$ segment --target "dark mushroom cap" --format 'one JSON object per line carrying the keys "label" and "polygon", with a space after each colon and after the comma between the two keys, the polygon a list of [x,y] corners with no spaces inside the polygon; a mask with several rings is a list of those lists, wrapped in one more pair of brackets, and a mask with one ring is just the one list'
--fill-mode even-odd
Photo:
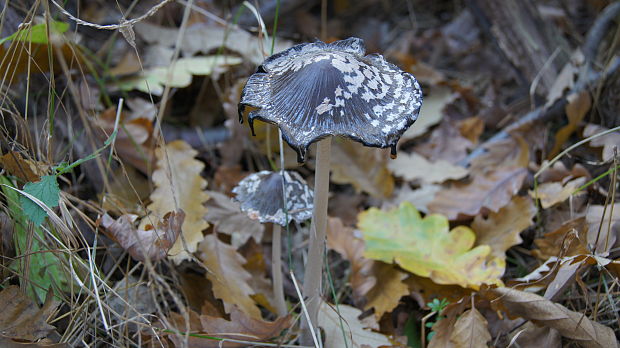
{"label": "dark mushroom cap", "polygon": [[257,119],[278,125],[286,142],[298,153],[298,162],[303,162],[309,145],[327,136],[343,136],[373,147],[391,147],[393,156],[396,152],[396,145],[401,136],[417,118],[422,102],[422,91],[414,76],[401,70],[378,54],[365,55],[364,41],[355,37],[327,44],[321,41],[297,45],[269,57],[249,79],[243,91],[239,106],[240,122],[245,105],[259,108],[249,113],[248,120],[253,133],[253,121]]}
{"label": "dark mushroom cap", "polygon": [[285,171],[282,177],[280,172],[262,171],[251,175],[240,181],[238,185],[232,190],[236,195],[236,200],[240,202],[241,210],[247,213],[250,218],[259,220],[261,223],[270,222],[279,224],[285,226],[287,222],[286,219],[286,214],[284,210],[282,178],[284,175],[287,203],[288,221],[295,220],[299,222],[305,221],[312,216],[313,204],[313,193],[303,179],[298,173],[294,172]]}

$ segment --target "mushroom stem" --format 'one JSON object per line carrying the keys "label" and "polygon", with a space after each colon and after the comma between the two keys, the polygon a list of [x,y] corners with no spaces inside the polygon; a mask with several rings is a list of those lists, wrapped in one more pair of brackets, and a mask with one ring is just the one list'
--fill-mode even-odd
{"label": "mushroom stem", "polygon": [[286,315],[288,311],[287,310],[283,289],[282,267],[281,262],[281,226],[276,223],[273,224],[272,249],[272,269],[273,289],[275,300],[275,305],[278,316],[282,317]]}
{"label": "mushroom stem", "polygon": [[322,285],[321,287],[325,239],[326,235],[327,215],[329,183],[330,161],[331,137],[327,137],[317,143],[314,194],[314,205],[313,216],[310,231],[310,243],[303,286],[304,296],[307,300],[307,305],[310,323],[304,323],[302,334],[302,344],[312,344],[311,337],[309,331],[309,325],[317,326],[318,313],[320,305]]}

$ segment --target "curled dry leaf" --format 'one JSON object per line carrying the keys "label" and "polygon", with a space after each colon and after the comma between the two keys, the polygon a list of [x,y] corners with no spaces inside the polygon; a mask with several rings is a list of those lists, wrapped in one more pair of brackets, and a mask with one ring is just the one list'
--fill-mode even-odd
{"label": "curled dry leaf", "polygon": [[199,257],[203,262],[207,269],[207,273],[206,277],[211,281],[214,295],[223,301],[225,309],[227,313],[232,313],[234,306],[238,306],[240,310],[252,318],[259,319],[261,318],[260,310],[254,301],[250,296],[255,294],[254,290],[249,284],[251,280],[252,276],[243,266],[246,262],[245,258],[239,254],[235,248],[220,241],[215,234],[205,236],[204,240],[199,246],[200,253]]}
{"label": "curled dry leaf", "polygon": [[208,199],[208,195],[205,190],[208,182],[200,176],[204,167],[203,163],[195,159],[197,152],[183,141],[174,141],[156,150],[157,162],[157,168],[151,176],[156,188],[150,195],[151,202],[148,206],[149,215],[140,222],[140,229],[145,230],[147,225],[159,220],[166,214],[171,211],[182,209],[186,215],[182,225],[181,236],[176,241],[169,253],[176,263],[189,258],[189,253],[196,251],[197,245],[203,238],[203,230],[209,226],[204,218],[208,209],[203,205]]}
{"label": "curled dry leaf", "polygon": [[587,234],[588,228],[584,217],[568,221],[555,231],[546,233],[543,237],[535,240],[534,242],[538,249],[532,250],[532,254],[542,260],[546,260],[552,257],[571,256],[589,253],[587,246]]}
{"label": "curled dry leaf", "polygon": [[541,204],[542,208],[546,209],[564,201],[573,195],[577,189],[581,187],[586,182],[587,178],[585,177],[580,177],[563,183],[557,182],[550,182],[544,183],[538,186],[537,189],[529,192],[530,196],[535,199],[539,199]]}
{"label": "curled dry leaf", "polygon": [[616,246],[617,243],[620,238],[620,202],[606,207],[602,205],[593,205],[588,207],[586,214],[586,218],[589,228],[588,227],[587,244],[595,248],[596,253],[606,253]]}
{"label": "curled dry leaf", "polygon": [[476,216],[484,209],[496,212],[510,202],[512,198],[519,190],[527,174],[527,169],[520,167],[501,167],[491,171],[485,175],[481,174],[475,175],[472,181],[468,183],[457,182],[452,184],[448,189],[441,191],[436,194],[435,198],[428,206],[430,213],[439,213],[447,216],[449,220],[456,220],[465,217]]}
{"label": "curled dry leaf", "polygon": [[476,245],[488,245],[492,248],[490,256],[501,262],[505,266],[505,252],[511,247],[522,243],[520,233],[532,224],[532,220],[536,213],[536,209],[532,200],[528,197],[521,197],[517,196],[512,199],[510,203],[498,211],[490,213],[486,219],[481,216],[476,216],[471,227],[477,234]]}
{"label": "curled dry leaf", "polygon": [[487,325],[487,321],[476,308],[471,308],[463,313],[457,320],[450,336],[450,340],[454,345],[455,348],[464,348],[487,347],[487,342],[491,340],[491,335],[489,332]]}
{"label": "curled dry leaf", "polygon": [[395,262],[406,270],[423,277],[428,277],[438,284],[454,284],[475,289],[484,284],[501,284],[499,278],[504,269],[496,259],[486,262],[492,248],[485,245],[472,248],[476,238],[474,232],[466,226],[458,226],[451,230],[445,217],[437,214],[429,215],[422,219],[418,211],[409,203],[405,202],[398,208],[385,212],[372,208],[359,214],[359,227],[366,243],[365,257],[389,263]]}
{"label": "curled dry leaf", "polygon": [[538,295],[528,292],[507,288],[501,287],[489,290],[493,305],[504,310],[512,317],[520,317],[531,321],[537,324],[556,329],[564,337],[575,341],[584,347],[611,348],[618,347],[618,342],[612,329],[590,319],[582,313],[572,311],[561,305],[550,301]]}
{"label": "curled dry leaf", "polygon": [[164,215],[163,219],[156,222],[156,227],[149,223],[145,225],[143,229],[135,228],[134,223],[138,216],[129,214],[122,215],[116,220],[106,214],[101,218],[101,224],[108,232],[111,238],[115,240],[135,259],[139,261],[144,261],[148,259],[152,261],[157,261],[165,257],[170,249],[173,245],[181,232],[181,226],[185,218],[185,213],[181,210],[174,212],[170,212]]}
{"label": "curled dry leaf", "polygon": [[58,304],[54,299],[53,293],[50,291],[46,297],[45,302],[41,308],[38,308],[36,304],[24,295],[18,286],[9,286],[0,292],[0,308],[3,308],[0,312],[0,333],[2,337],[12,338],[30,341],[36,341],[47,336],[55,328],[47,323],[49,316],[54,313]]}
{"label": "curled dry leaf", "polygon": [[41,176],[45,175],[47,166],[37,162],[23,158],[19,152],[12,151],[0,156],[0,166],[6,170],[9,174],[17,177],[25,182],[34,182],[39,180]]}
{"label": "curled dry leaf", "polygon": [[429,161],[425,158],[414,152],[410,154],[402,153],[394,160],[388,163],[388,167],[394,175],[402,177],[406,180],[419,180],[428,183],[441,183],[447,180],[454,180],[463,178],[469,173],[466,168],[452,164],[446,161],[440,160],[433,162]]}
{"label": "curled dry leaf", "polygon": [[[274,337],[278,337],[283,330],[291,327],[293,323],[292,317],[288,316],[279,318],[273,322],[269,322],[264,320],[251,317],[233,306],[231,308],[230,321],[223,318],[204,315],[200,315],[200,322],[204,331],[211,336],[255,342],[264,342]],[[231,342],[223,343],[222,347],[245,347],[248,345]]]}
{"label": "curled dry leaf", "polygon": [[334,139],[332,144],[331,165],[331,169],[332,173],[331,180],[336,183],[343,184],[352,184],[357,191],[363,191],[368,193],[374,197],[382,199],[391,196],[394,188],[394,180],[387,167],[388,159],[383,150],[361,146],[351,141],[340,139]]}
{"label": "curled dry leaf", "polygon": [[[590,140],[590,146],[595,147],[602,147],[602,161],[608,161],[613,159],[614,153],[614,148],[618,148],[619,153],[620,151],[620,131],[618,131]],[[607,130],[609,129],[593,124],[587,124],[583,132],[583,137],[589,137]]]}
{"label": "curled dry leaf", "polygon": [[236,248],[238,248],[247,242],[249,238],[254,238],[255,242],[260,242],[262,238],[264,230],[264,226],[259,221],[251,219],[245,213],[240,210],[240,205],[227,196],[218,192],[212,191],[207,191],[210,199],[206,202],[207,212],[205,219],[213,224],[218,232],[225,233],[231,236],[231,244]]}
{"label": "curled dry leaf", "polygon": [[385,335],[375,332],[365,327],[363,323],[358,318],[362,312],[354,307],[343,305],[336,307],[323,302],[320,308],[318,318],[319,326],[322,327],[325,333],[325,341],[324,346],[327,347],[375,348],[385,346],[391,346],[391,343]]}

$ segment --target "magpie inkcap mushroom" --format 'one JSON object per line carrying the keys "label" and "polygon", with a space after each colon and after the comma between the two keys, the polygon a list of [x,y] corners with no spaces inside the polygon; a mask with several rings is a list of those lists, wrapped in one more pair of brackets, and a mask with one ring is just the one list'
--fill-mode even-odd
{"label": "magpie inkcap mushroom", "polygon": [[249,113],[248,122],[254,136],[253,121],[257,119],[277,125],[281,129],[283,138],[298,154],[298,162],[303,163],[310,144],[329,136],[341,136],[349,138],[368,146],[384,148],[391,147],[392,156],[396,156],[396,144],[408,127],[417,119],[422,103],[422,91],[415,77],[386,61],[382,55],[376,54],[365,55],[364,41],[356,37],[331,43],[317,42],[300,44],[268,57],[247,82],[243,90],[239,108],[240,122],[243,122],[243,112],[246,106],[258,108]]}
{"label": "magpie inkcap mushroom", "polygon": [[[307,220],[312,216],[313,206],[313,193],[308,186],[303,178],[297,172],[283,171],[283,175],[279,172],[261,171],[260,172],[252,174],[241,180],[233,190],[236,195],[236,200],[240,202],[241,210],[247,213],[250,218],[256,219],[263,223],[269,222],[281,225],[286,226],[286,215],[288,212],[288,217],[289,221],[294,220],[301,222]],[[283,176],[285,181],[286,197],[286,212],[284,211],[283,186],[282,180]]]}

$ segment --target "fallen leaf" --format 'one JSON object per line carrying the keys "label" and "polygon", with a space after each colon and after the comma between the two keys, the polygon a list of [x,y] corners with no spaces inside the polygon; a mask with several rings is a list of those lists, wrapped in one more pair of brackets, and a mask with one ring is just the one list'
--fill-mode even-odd
{"label": "fallen leaf", "polygon": [[426,184],[417,189],[413,190],[411,188],[409,185],[403,185],[397,192],[394,198],[389,203],[395,205],[400,205],[401,203],[406,201],[412,203],[420,212],[428,213],[428,204],[434,200],[436,194],[443,189],[441,185]]}
{"label": "fallen leaf", "polygon": [[460,134],[474,144],[477,144],[480,136],[481,136],[484,130],[484,122],[479,116],[473,116],[475,117],[470,117],[463,120],[459,122],[458,126]]}
{"label": "fallen leaf", "polygon": [[388,167],[394,175],[402,177],[406,180],[419,180],[428,183],[441,183],[447,180],[454,180],[464,178],[468,173],[467,169],[450,163],[446,161],[440,160],[433,162],[429,161],[425,158],[414,152],[407,154],[400,154],[395,160],[388,162]]}
{"label": "fallen leaf", "polygon": [[38,181],[41,176],[45,175],[47,166],[28,159],[24,159],[19,152],[12,151],[0,156],[0,164],[9,174],[17,177],[24,182],[33,182]]}
{"label": "fallen leaf", "polygon": [[430,95],[424,97],[424,102],[420,111],[418,118],[412,127],[411,127],[402,135],[401,140],[404,141],[416,138],[421,135],[425,134],[430,127],[438,123],[443,118],[443,110],[447,104],[455,99],[455,95],[449,87],[436,87]]}
{"label": "fallen leaf", "polygon": [[483,208],[493,212],[496,212],[509,203],[514,195],[519,191],[524,180],[527,174],[527,169],[519,167],[501,167],[491,171],[486,175],[475,175],[470,183],[452,183],[450,187],[437,193],[434,199],[428,206],[430,213],[440,213],[446,215],[449,220],[454,220],[464,217],[477,216]]}
{"label": "fallen leaf", "polygon": [[145,225],[144,229],[139,229],[134,226],[137,216],[130,214],[122,215],[116,220],[106,214],[101,218],[101,224],[108,232],[111,238],[115,240],[135,259],[143,262],[147,259],[153,261],[157,261],[164,258],[177,239],[181,231],[181,226],[185,218],[184,212],[180,210],[176,212],[170,212],[165,215],[161,221],[157,221],[156,227],[150,224]]}
{"label": "fallen leaf", "polygon": [[562,348],[562,343],[561,336],[557,330],[547,327],[540,327],[535,325],[531,322],[526,322],[518,333],[518,337],[516,337],[515,343],[522,347],[534,347],[557,348]]}
{"label": "fallen leaf", "polygon": [[118,86],[124,90],[130,90],[134,89],[151,94],[161,96],[166,86],[180,88],[188,87],[191,84],[193,75],[210,75],[215,72],[224,71],[228,66],[240,64],[243,60],[236,56],[214,55],[212,56],[205,56],[181,58],[166,66],[162,66],[146,69],[137,76],[123,79],[118,82]]}
{"label": "fallen leaf", "polygon": [[[234,339],[255,342],[264,342],[271,338],[279,336],[282,331],[291,327],[293,323],[291,316],[282,317],[272,322],[270,322],[250,317],[240,310],[231,306],[230,321],[222,318],[205,315],[200,315],[200,321],[204,332],[211,336],[222,338]],[[221,347],[247,347],[247,344],[243,344],[231,342],[225,342]]]}
{"label": "fallen leaf", "polygon": [[491,302],[494,306],[503,309],[512,317],[519,317],[530,320],[536,324],[556,329],[564,337],[575,341],[584,346],[591,347],[609,348],[618,347],[618,343],[612,329],[590,319],[582,313],[572,311],[561,305],[550,301],[538,295],[531,293],[514,289],[501,287],[488,290],[492,297]]}
{"label": "fallen leaf", "polygon": [[450,339],[455,347],[461,348],[462,347],[472,348],[477,347],[487,347],[487,343],[492,338],[487,327],[487,321],[476,308],[472,308],[466,311],[459,317],[454,325],[454,328],[450,336]]}
{"label": "fallen leaf", "polygon": [[[595,147],[602,147],[602,161],[609,161],[613,159],[614,155],[614,148],[618,148],[619,153],[620,151],[620,132],[616,131],[606,135],[593,139],[589,142],[590,146]],[[587,124],[583,132],[583,137],[589,137],[607,130],[609,129],[593,124]]]}
{"label": "fallen leaf", "polygon": [[592,104],[592,100],[588,91],[583,91],[580,93],[576,93],[572,94],[567,97],[568,102],[565,108],[566,115],[568,119],[568,124],[562,127],[556,134],[554,146],[550,152],[548,158],[550,159],[556,156],[560,151],[563,145],[577,128],[590,109]]}
{"label": "fallen leaf", "polygon": [[392,195],[394,187],[394,180],[386,166],[389,159],[384,150],[380,150],[363,146],[355,142],[349,140],[335,138],[332,143],[331,154],[331,181],[340,184],[352,184],[357,191],[364,191],[377,198],[386,198]]}
{"label": "fallen leaf", "polygon": [[475,233],[466,226],[458,226],[450,231],[448,221],[445,217],[437,214],[429,215],[422,219],[418,211],[409,203],[405,202],[398,208],[385,212],[372,208],[359,214],[358,225],[363,234],[366,245],[365,257],[389,263],[395,262],[404,269],[417,275],[430,278],[438,284],[455,284],[476,289],[482,284],[501,284],[499,278],[504,270],[497,261],[485,262],[491,251],[489,246],[478,246],[472,249],[475,241]]}
{"label": "fallen leaf", "polygon": [[534,240],[534,244],[539,248],[532,250],[532,254],[542,260],[546,260],[552,257],[572,256],[582,254],[588,254],[587,241],[587,234],[588,228],[584,217],[568,221],[557,230],[547,233],[541,238]]}
{"label": "fallen leaf", "polygon": [[392,265],[379,262],[374,262],[373,273],[376,279],[376,285],[368,292],[366,296],[368,300],[364,308],[366,310],[374,308],[374,314],[378,321],[385,313],[391,312],[399,303],[402,296],[409,295],[409,286],[402,281],[407,277],[407,274],[397,269]]}
{"label": "fallen leaf", "polygon": [[139,230],[146,230],[146,224],[154,225],[156,221],[160,221],[164,215],[171,211],[183,210],[186,215],[182,225],[180,237],[169,251],[170,257],[177,263],[190,258],[189,253],[196,251],[197,245],[203,238],[203,230],[208,227],[208,223],[204,220],[207,210],[204,204],[209,198],[205,190],[208,182],[200,176],[205,164],[194,158],[198,152],[182,141],[174,141],[156,150],[157,162],[157,168],[151,176],[156,188],[150,195],[151,202],[148,206],[149,215],[141,220]]}
{"label": "fallen leaf", "polygon": [[119,215],[128,213],[142,215],[146,215],[145,207],[143,201],[149,197],[151,189],[148,179],[132,166],[124,166],[115,169],[112,173],[111,177],[105,191],[98,195],[102,203],[103,210],[109,213],[113,212]]}
{"label": "fallen leaf", "polygon": [[30,341],[36,341],[45,337],[54,330],[53,326],[47,324],[50,315],[55,312],[58,305],[54,300],[53,292],[50,290],[47,295],[43,306],[39,308],[28,298],[23,294],[17,286],[8,286],[0,292],[0,307],[3,309],[0,312],[0,332],[2,336],[12,338]]}
{"label": "fallen leaf", "polygon": [[466,297],[449,304],[440,314],[445,317],[437,322],[431,327],[434,334],[429,343],[428,348],[455,348],[454,344],[451,340],[457,318],[465,309],[465,300],[469,297]]}
{"label": "fallen leaf", "polygon": [[359,303],[373,287],[377,284],[377,280],[373,272],[375,261],[364,257],[364,251],[365,247],[363,239],[355,235],[353,228],[345,226],[339,218],[329,218],[327,226],[327,248],[338,252],[345,260],[349,261],[351,269],[351,275],[349,280],[353,293],[353,299],[355,303]]}
{"label": "fallen leaf", "polygon": [[354,307],[343,305],[336,307],[323,302],[321,305],[318,316],[318,323],[323,329],[325,333],[325,347],[340,347],[363,348],[369,347],[374,348],[392,345],[388,338],[382,334],[374,332],[364,327],[362,322],[358,318],[362,312]]}
{"label": "fallen leaf", "polygon": [[443,160],[452,163],[456,163],[465,158],[469,149],[473,148],[474,144],[469,140],[461,135],[459,130],[453,122],[443,121],[438,127],[434,129],[428,141],[415,147],[415,151],[427,158],[431,158],[435,161]]}
{"label": "fallen leaf", "polygon": [[527,167],[529,162],[529,143],[522,136],[514,134],[513,137],[496,142],[488,146],[485,153],[473,159],[469,168],[472,175],[479,174],[485,175],[489,172],[500,167],[513,168],[520,167]]}
{"label": "fallen leaf", "polygon": [[[129,332],[134,333],[140,329],[140,324],[144,325],[148,325],[147,317],[152,313],[157,311],[156,299],[147,282],[141,280],[137,277],[129,275],[117,282],[114,286],[114,292],[110,291],[106,293],[105,299],[105,303],[110,306],[111,312],[119,314],[112,315],[112,321],[116,324],[120,324],[123,330],[127,329]],[[131,321],[126,319],[131,317]]]}
{"label": "fallen leaf", "polygon": [[224,303],[224,307],[227,313],[232,313],[234,306],[238,306],[240,310],[255,319],[260,319],[261,315],[260,310],[254,301],[250,296],[256,293],[249,284],[251,280],[252,276],[243,266],[247,261],[233,247],[220,241],[215,234],[210,234],[205,237],[203,242],[199,246],[200,254],[199,258],[203,261],[207,271],[206,277],[211,281],[215,297],[221,299]]}
{"label": "fallen leaf", "polygon": [[581,187],[586,182],[587,178],[585,177],[581,177],[570,180],[563,184],[559,182],[549,182],[540,184],[535,191],[530,190],[529,193],[532,198],[541,200],[540,201],[542,208],[546,209],[564,201],[573,195],[577,189]]}
{"label": "fallen leaf", "polygon": [[620,202],[606,207],[602,205],[592,205],[587,208],[586,218],[589,228],[588,227],[587,241],[588,245],[593,247],[597,254],[603,254],[608,252],[615,247],[620,237]]}
{"label": "fallen leaf", "polygon": [[500,262],[505,266],[506,251],[511,247],[522,243],[520,233],[533,224],[532,220],[536,213],[536,208],[533,201],[528,197],[521,197],[517,196],[512,199],[510,203],[498,211],[490,213],[486,219],[479,215],[474,220],[471,227],[477,234],[476,245],[489,245],[491,249],[490,257],[494,258]]}
{"label": "fallen leaf", "polygon": [[236,248],[238,248],[247,242],[249,238],[253,238],[257,242],[261,242],[265,226],[256,220],[250,219],[247,214],[241,211],[240,204],[234,201],[226,195],[213,191],[207,191],[210,198],[206,203],[207,213],[204,218],[214,225],[218,232],[225,233],[231,236],[231,244]]}

